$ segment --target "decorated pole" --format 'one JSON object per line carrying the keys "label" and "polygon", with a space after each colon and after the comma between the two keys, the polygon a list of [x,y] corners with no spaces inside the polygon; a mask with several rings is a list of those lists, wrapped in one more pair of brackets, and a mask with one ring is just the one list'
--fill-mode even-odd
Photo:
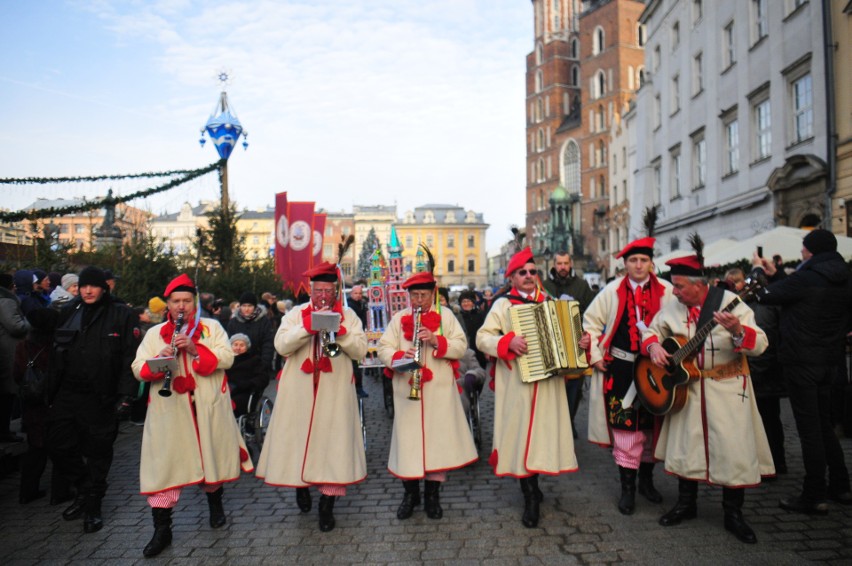
{"label": "decorated pole", "polygon": [[242,144],[245,150],[248,146],[247,137],[248,133],[244,129],[229,101],[227,93],[224,89],[224,85],[228,83],[229,77],[227,73],[223,72],[219,74],[219,81],[223,84],[223,89],[215,106],[207,122],[201,130],[201,137],[198,142],[203,147],[206,142],[204,135],[207,134],[213,142],[220,157],[221,206],[223,211],[229,211],[228,177],[227,164],[233,149],[241,136],[244,138]]}

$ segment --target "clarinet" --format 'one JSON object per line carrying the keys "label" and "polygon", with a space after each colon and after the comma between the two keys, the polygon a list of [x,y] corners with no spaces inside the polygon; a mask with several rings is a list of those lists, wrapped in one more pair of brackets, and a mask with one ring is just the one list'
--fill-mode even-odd
{"label": "clarinet", "polygon": [[422,364],[421,360],[422,354],[422,342],[419,336],[419,332],[421,327],[421,314],[422,310],[418,307],[414,312],[413,347],[415,350],[413,361],[418,364],[418,368],[412,371],[411,386],[408,398],[410,400],[417,401],[421,400],[421,392]]}
{"label": "clarinet", "polygon": [[[170,397],[172,394],[171,388],[172,382],[172,378],[171,369],[166,369],[165,376],[162,387],[159,392],[159,395],[165,397]],[[180,312],[175,323],[175,328],[170,345],[174,353],[175,340],[180,331],[183,324],[184,313]]]}

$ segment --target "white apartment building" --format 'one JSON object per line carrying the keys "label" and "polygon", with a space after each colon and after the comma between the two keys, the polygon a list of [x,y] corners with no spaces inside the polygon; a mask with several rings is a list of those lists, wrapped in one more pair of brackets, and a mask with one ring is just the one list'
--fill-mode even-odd
{"label": "white apartment building", "polygon": [[825,215],[826,147],[827,128],[822,11],[822,3],[815,0],[650,0],[641,18],[647,33],[645,56],[646,81],[638,93],[636,116],[636,189],[630,202],[631,237],[641,235],[642,210],[654,204],[660,204],[660,218],[657,225],[658,250],[663,253],[688,247],[687,234],[697,231],[707,244],[722,238],[744,239],[779,225],[800,227],[820,225]]}

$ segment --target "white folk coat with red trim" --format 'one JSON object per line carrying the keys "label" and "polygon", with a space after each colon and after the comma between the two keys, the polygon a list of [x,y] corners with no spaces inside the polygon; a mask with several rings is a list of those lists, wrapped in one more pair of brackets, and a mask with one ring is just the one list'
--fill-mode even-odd
{"label": "white folk coat with red trim", "polygon": [[[655,458],[665,461],[665,470],[679,477],[729,487],[747,487],[759,484],[762,476],[774,476],[775,470],[764,428],[757,407],[750,375],[742,375],[720,380],[705,378],[690,380],[686,405],[679,412],[666,414],[656,446]],[[735,348],[731,334],[720,325],[715,326],[699,352],[699,367],[707,370],[731,362],[741,355],[756,356],[762,353],[768,345],[766,334],[756,325],[753,311],[741,302],[731,312],[739,318],[745,332],[742,348]],[[642,352],[646,355],[648,345],[674,335],[681,335],[690,338],[696,334],[695,323],[687,323],[688,309],[677,300],[663,306],[643,336]],[[720,310],[735,298],[735,294],[725,291]]]}
{"label": "white folk coat with red trim", "polygon": [[[515,335],[512,329],[510,316],[511,300],[502,296],[494,303],[477,335],[477,346],[480,351],[495,358],[494,392],[495,396],[493,448],[489,461],[496,475],[523,478],[535,474],[554,475],[576,471],[578,467],[574,449],[573,435],[564,378],[554,377],[530,383],[522,382],[515,355],[508,350],[509,343]],[[517,295],[517,291],[513,289],[511,294]]]}
{"label": "white folk coat with red trim", "polygon": [[317,356],[320,335],[310,329],[310,305],[290,310],[283,319],[274,339],[275,349],[287,359],[279,379],[276,399],[267,434],[257,467],[257,477],[274,486],[289,487],[306,487],[310,485],[350,485],[363,481],[367,474],[365,452],[361,432],[352,361],[361,359],[367,351],[367,340],[360,319],[351,308],[336,309],[341,315],[341,328],[335,340],[342,352],[337,357]]}
{"label": "white folk coat with red trim", "polygon": [[138,349],[132,368],[138,380],[151,382],[142,442],[140,465],[141,494],[154,494],[168,489],[197,484],[216,484],[238,480],[241,471],[251,472],[253,467],[234,416],[225,370],[231,367],[234,356],[226,332],[217,320],[202,317],[192,339],[198,351],[198,359],[194,360],[183,351],[177,355],[181,375],[173,376],[172,395],[166,398],[158,395],[163,383],[163,374],[152,374],[146,364],[147,359],[155,358],[170,341],[162,336],[161,330],[168,322],[154,327],[148,331]]}
{"label": "white folk coat with red trim", "polygon": [[[402,479],[421,479],[427,474],[457,469],[476,462],[478,456],[464,412],[455,378],[455,362],[464,356],[467,346],[465,333],[450,309],[446,308],[441,311],[442,336],[438,336],[438,349],[424,345],[423,355],[424,373],[431,373],[431,379],[422,382],[421,400],[417,401],[408,399],[411,373],[393,372],[394,416],[388,466],[390,473]],[[403,317],[411,318],[411,308],[396,313],[379,341],[378,355],[383,364],[388,368],[412,346],[412,339],[406,338],[402,325]]]}

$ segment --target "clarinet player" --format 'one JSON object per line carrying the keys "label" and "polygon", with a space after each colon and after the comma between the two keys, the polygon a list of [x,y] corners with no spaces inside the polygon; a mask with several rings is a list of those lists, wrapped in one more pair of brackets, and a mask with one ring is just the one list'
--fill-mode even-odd
{"label": "clarinet player", "polygon": [[[435,312],[435,280],[431,272],[425,270],[410,277],[401,286],[409,292],[411,308],[396,313],[379,342],[378,357],[387,368],[384,374],[393,380],[394,402],[394,417],[388,467],[389,472],[403,482],[405,493],[397,512],[398,519],[405,520],[412,516],[414,508],[421,503],[420,480],[425,479],[424,494],[426,515],[431,519],[440,519],[443,514],[439,499],[439,489],[448,472],[474,463],[478,457],[466,420],[455,381],[455,368],[468,347],[465,334],[451,310]],[[419,359],[420,369],[399,371],[390,370],[399,359],[409,366],[413,359]]]}
{"label": "clarinet player", "polygon": [[[237,480],[241,471],[251,472],[253,467],[233,415],[225,370],[231,367],[234,356],[226,333],[217,320],[199,317],[196,286],[184,273],[171,281],[165,290],[168,313],[167,320],[146,333],[132,366],[136,379],[151,382],[149,405],[144,426],[140,467],[141,492],[152,509],[155,533],[143,552],[145,557],[157,556],[172,542],[172,512],[185,486],[199,485],[206,494],[209,508],[209,523],[212,528],[222,527],[227,521],[222,502],[223,484]],[[164,372],[152,370],[157,358],[173,358],[175,363],[169,383]]]}

